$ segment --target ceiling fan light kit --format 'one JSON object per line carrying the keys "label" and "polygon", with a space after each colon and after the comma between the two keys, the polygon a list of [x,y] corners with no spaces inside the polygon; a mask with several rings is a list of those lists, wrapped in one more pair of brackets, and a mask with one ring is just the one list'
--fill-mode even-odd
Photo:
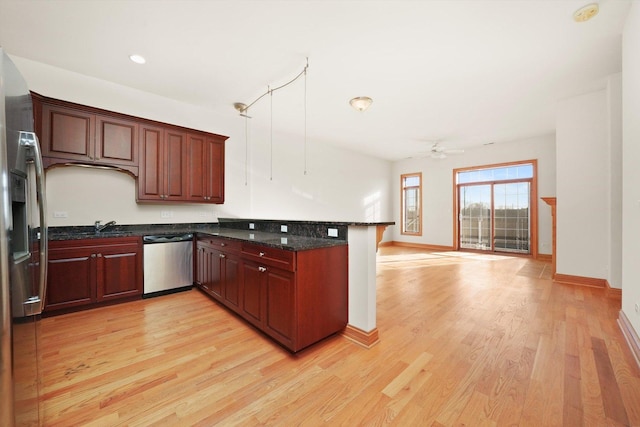
{"label": "ceiling fan light kit", "polygon": [[437,142],[432,145],[430,152],[430,157],[436,159],[442,159],[446,158],[448,154],[460,154],[464,153],[464,149],[447,149],[443,147]]}

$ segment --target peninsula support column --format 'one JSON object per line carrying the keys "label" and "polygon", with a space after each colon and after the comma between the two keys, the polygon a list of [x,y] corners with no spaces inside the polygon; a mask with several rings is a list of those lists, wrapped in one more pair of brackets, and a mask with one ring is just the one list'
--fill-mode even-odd
{"label": "peninsula support column", "polygon": [[376,344],[379,340],[376,319],[376,256],[377,244],[380,237],[376,225],[358,226],[348,226],[349,290],[348,324],[344,333],[346,337],[368,348]]}

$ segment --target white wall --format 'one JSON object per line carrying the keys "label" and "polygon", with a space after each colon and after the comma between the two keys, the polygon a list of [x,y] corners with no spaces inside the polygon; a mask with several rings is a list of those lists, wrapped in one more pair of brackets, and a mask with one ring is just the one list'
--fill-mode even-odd
{"label": "white wall", "polygon": [[[555,135],[545,135],[524,140],[483,146],[466,150],[462,155],[451,155],[444,159],[415,158],[398,161],[393,164],[393,190],[392,204],[395,208],[394,217],[396,225],[393,229],[393,240],[401,242],[448,246],[454,246],[453,237],[453,169],[524,160],[538,159],[538,197],[551,197],[556,195],[555,182],[556,177],[555,142]],[[423,236],[412,236],[402,235],[400,231],[400,174],[422,172],[423,182]],[[538,200],[538,251],[542,254],[551,254],[552,244],[550,207],[542,200]]]}
{"label": "white wall", "polygon": [[623,126],[623,199],[622,278],[622,310],[631,323],[636,332],[640,335],[640,314],[635,309],[635,305],[640,303],[640,177],[640,27],[640,4],[634,3],[631,7],[623,32]]}
{"label": "white wall", "polygon": [[[263,129],[250,129],[249,138],[245,139],[245,121],[231,108],[222,114],[50,66],[19,57],[12,57],[25,78],[30,89],[42,95],[159,121],[229,136],[226,145],[225,203],[221,205],[181,204],[139,204],[135,203],[136,185],[134,179],[123,173],[71,167],[53,168],[47,174],[50,225],[90,225],[96,220],[116,220],[119,224],[151,223],[214,222],[219,217],[249,217],[278,219],[368,221],[388,221],[392,219],[389,203],[390,162],[343,150],[318,141],[307,141],[307,174],[304,174],[304,147],[299,138],[275,134],[273,148],[273,173],[271,173],[271,154],[270,135]],[[53,218],[54,212],[67,212],[68,218]],[[171,212],[172,218],[161,218],[162,212]]]}
{"label": "white wall", "polygon": [[623,130],[622,123],[622,73],[618,74],[609,77],[607,84],[609,122],[608,126],[609,134],[609,201],[609,266],[610,266],[608,280],[611,287],[621,288],[622,284],[622,205],[623,201],[622,188],[622,134]]}
{"label": "white wall", "polygon": [[619,249],[621,244],[620,213],[620,157],[621,143],[620,132],[621,94],[620,77],[616,75],[608,78],[604,89],[560,101],[558,107],[556,132],[557,138],[557,161],[559,166],[557,180],[557,273],[591,278],[606,279],[612,287],[620,287],[620,264]]}

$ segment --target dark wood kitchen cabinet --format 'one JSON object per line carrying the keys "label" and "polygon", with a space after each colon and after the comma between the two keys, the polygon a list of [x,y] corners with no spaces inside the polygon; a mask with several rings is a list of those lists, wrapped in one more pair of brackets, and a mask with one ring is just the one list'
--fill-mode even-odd
{"label": "dark wood kitchen cabinet", "polygon": [[130,120],[102,113],[97,110],[75,104],[33,96],[36,121],[36,132],[39,136],[45,166],[51,166],[56,164],[77,163],[116,166],[129,171],[137,176],[138,158],[138,123],[134,120]]}
{"label": "dark wood kitchen cabinet", "polygon": [[45,313],[97,305],[111,301],[124,300],[141,297],[143,289],[142,265],[142,240],[138,237],[125,238],[107,238],[55,241],[50,242],[48,266],[48,284],[45,308]]}
{"label": "dark wood kitchen cabinet", "polygon": [[[199,235],[195,270],[202,290],[227,307],[232,309],[248,322],[291,351],[295,352],[345,328],[348,318],[348,263],[346,245],[298,251],[292,251],[246,242],[205,235]],[[237,304],[229,304],[229,289],[238,290]]]}
{"label": "dark wood kitchen cabinet", "polygon": [[141,159],[137,199],[141,201],[185,201],[186,197],[187,183],[186,168],[187,164],[186,133],[155,126],[142,125],[140,129],[140,155]]}
{"label": "dark wood kitchen cabinet", "polygon": [[188,185],[187,199],[193,202],[224,203],[224,149],[225,137],[217,136],[201,133],[187,133]]}
{"label": "dark wood kitchen cabinet", "polygon": [[289,348],[293,342],[294,320],[295,274],[292,272],[246,260],[243,263],[243,286],[242,313],[246,320],[258,327],[284,345]]}
{"label": "dark wood kitchen cabinet", "polygon": [[196,285],[208,294],[234,311],[239,311],[240,297],[240,289],[239,285],[240,273],[239,244],[235,242],[226,242],[215,239],[198,237],[196,241],[196,267],[195,271]]}
{"label": "dark wood kitchen cabinet", "polygon": [[224,203],[225,169],[225,146],[226,136],[190,129],[46,97],[32,92],[36,134],[40,139],[45,168],[69,164],[80,164],[113,167],[129,173],[137,180],[137,202]]}

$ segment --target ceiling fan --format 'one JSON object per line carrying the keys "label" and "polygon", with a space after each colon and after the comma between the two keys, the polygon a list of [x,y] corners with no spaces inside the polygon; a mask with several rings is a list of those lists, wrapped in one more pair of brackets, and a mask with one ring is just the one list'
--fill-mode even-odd
{"label": "ceiling fan", "polygon": [[442,146],[436,141],[432,146],[429,153],[430,157],[436,159],[442,159],[446,158],[450,154],[461,154],[465,151],[461,149],[448,149]]}

